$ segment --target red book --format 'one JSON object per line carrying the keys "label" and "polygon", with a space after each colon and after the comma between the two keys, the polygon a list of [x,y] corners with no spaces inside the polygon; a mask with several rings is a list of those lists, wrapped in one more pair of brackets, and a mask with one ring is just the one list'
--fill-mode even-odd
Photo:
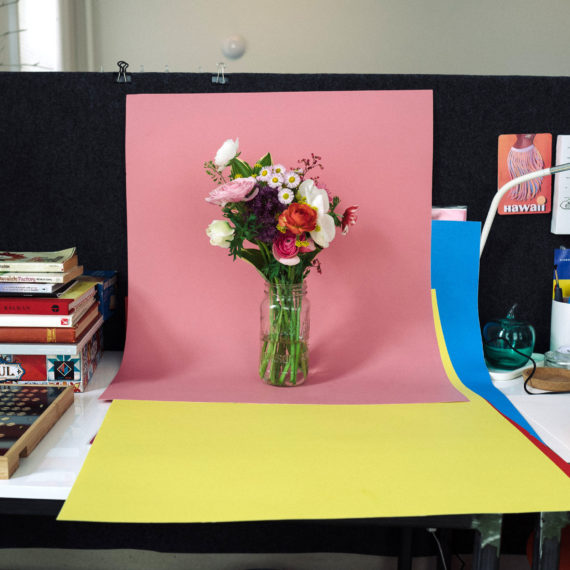
{"label": "red book", "polygon": [[81,336],[99,317],[98,303],[95,303],[91,309],[80,319],[76,326],[68,328],[58,327],[0,327],[0,342],[7,343],[74,343],[79,342]]}
{"label": "red book", "polygon": [[68,315],[74,310],[76,306],[95,294],[96,280],[82,279],[75,281],[60,297],[0,297],[0,314],[29,315]]}

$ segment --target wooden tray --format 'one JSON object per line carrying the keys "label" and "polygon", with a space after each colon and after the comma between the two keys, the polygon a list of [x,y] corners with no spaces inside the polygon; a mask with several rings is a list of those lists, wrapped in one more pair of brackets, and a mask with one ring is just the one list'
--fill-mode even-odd
{"label": "wooden tray", "polygon": [[20,457],[25,457],[29,455],[45,435],[71,405],[74,398],[73,387],[58,387],[31,385],[24,385],[12,386],[0,385],[0,479],[8,479],[18,467]]}
{"label": "wooden tray", "polygon": [[[552,367],[537,367],[535,372],[528,384],[533,388],[554,392],[563,392],[570,391],[570,370]],[[525,381],[532,372],[532,367],[523,371],[522,375]]]}

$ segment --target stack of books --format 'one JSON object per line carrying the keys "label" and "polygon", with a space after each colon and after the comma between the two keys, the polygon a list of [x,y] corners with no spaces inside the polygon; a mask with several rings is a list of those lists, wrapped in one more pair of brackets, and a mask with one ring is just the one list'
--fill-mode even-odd
{"label": "stack of books", "polygon": [[83,274],[83,266],[79,265],[75,248],[52,252],[0,252],[0,382],[6,384],[33,384],[73,386],[76,391],[84,391],[102,354],[102,329],[103,317],[100,312],[97,297],[97,279]]}

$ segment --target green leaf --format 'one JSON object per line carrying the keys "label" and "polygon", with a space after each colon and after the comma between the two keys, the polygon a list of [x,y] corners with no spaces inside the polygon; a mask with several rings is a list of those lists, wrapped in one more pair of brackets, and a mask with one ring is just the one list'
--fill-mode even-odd
{"label": "green leaf", "polygon": [[338,206],[340,202],[340,198],[338,196],[334,196],[332,201],[330,205],[329,214],[333,218],[335,225],[335,226],[340,227],[342,222],[341,217],[337,214],[335,210],[337,206]]}
{"label": "green leaf", "polygon": [[257,270],[261,271],[265,263],[263,255],[261,251],[257,249],[247,248],[243,248],[240,252],[239,256],[253,265]]}
{"label": "green leaf", "polygon": [[254,175],[258,175],[263,167],[270,166],[272,163],[271,155],[268,152],[267,154],[257,161],[254,167],[253,171]]}
{"label": "green leaf", "polygon": [[256,162],[262,166],[270,166],[272,163],[272,159],[270,153],[268,153],[265,155]]}
{"label": "green leaf", "polygon": [[313,251],[311,252],[302,253],[298,254],[305,266],[310,266],[312,262],[316,257],[322,250],[322,248],[318,247]]}
{"label": "green leaf", "polygon": [[[243,244],[245,240],[252,242],[259,231],[259,225],[254,215],[243,211],[243,204],[227,204],[223,209],[224,216],[229,219],[234,229],[234,234],[229,246],[228,254],[235,260],[236,257],[241,257],[241,253],[244,249]],[[238,210],[235,213],[234,208]]]}
{"label": "green leaf", "polygon": [[253,174],[253,170],[251,168],[247,163],[236,157],[232,159],[228,164],[232,165],[231,166],[231,178],[241,177],[245,178],[249,177]]}

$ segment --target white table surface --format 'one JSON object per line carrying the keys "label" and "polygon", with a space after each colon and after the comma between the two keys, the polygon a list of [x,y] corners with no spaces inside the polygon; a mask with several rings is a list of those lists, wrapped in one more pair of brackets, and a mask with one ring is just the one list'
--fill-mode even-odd
{"label": "white table surface", "polygon": [[90,448],[90,443],[97,432],[111,403],[98,398],[117,373],[122,359],[122,352],[104,352],[86,392],[74,394],[74,403],[57,422],[28,457],[20,458],[20,465],[9,480],[0,480],[0,498],[47,499],[66,500]]}
{"label": "white table surface", "polygon": [[528,422],[545,444],[549,447],[566,462],[570,462],[570,394],[540,393],[543,391],[535,390],[536,394],[530,395],[526,393],[523,387],[524,382],[522,375],[512,380],[493,381],[494,386],[498,388],[511,402]]}

